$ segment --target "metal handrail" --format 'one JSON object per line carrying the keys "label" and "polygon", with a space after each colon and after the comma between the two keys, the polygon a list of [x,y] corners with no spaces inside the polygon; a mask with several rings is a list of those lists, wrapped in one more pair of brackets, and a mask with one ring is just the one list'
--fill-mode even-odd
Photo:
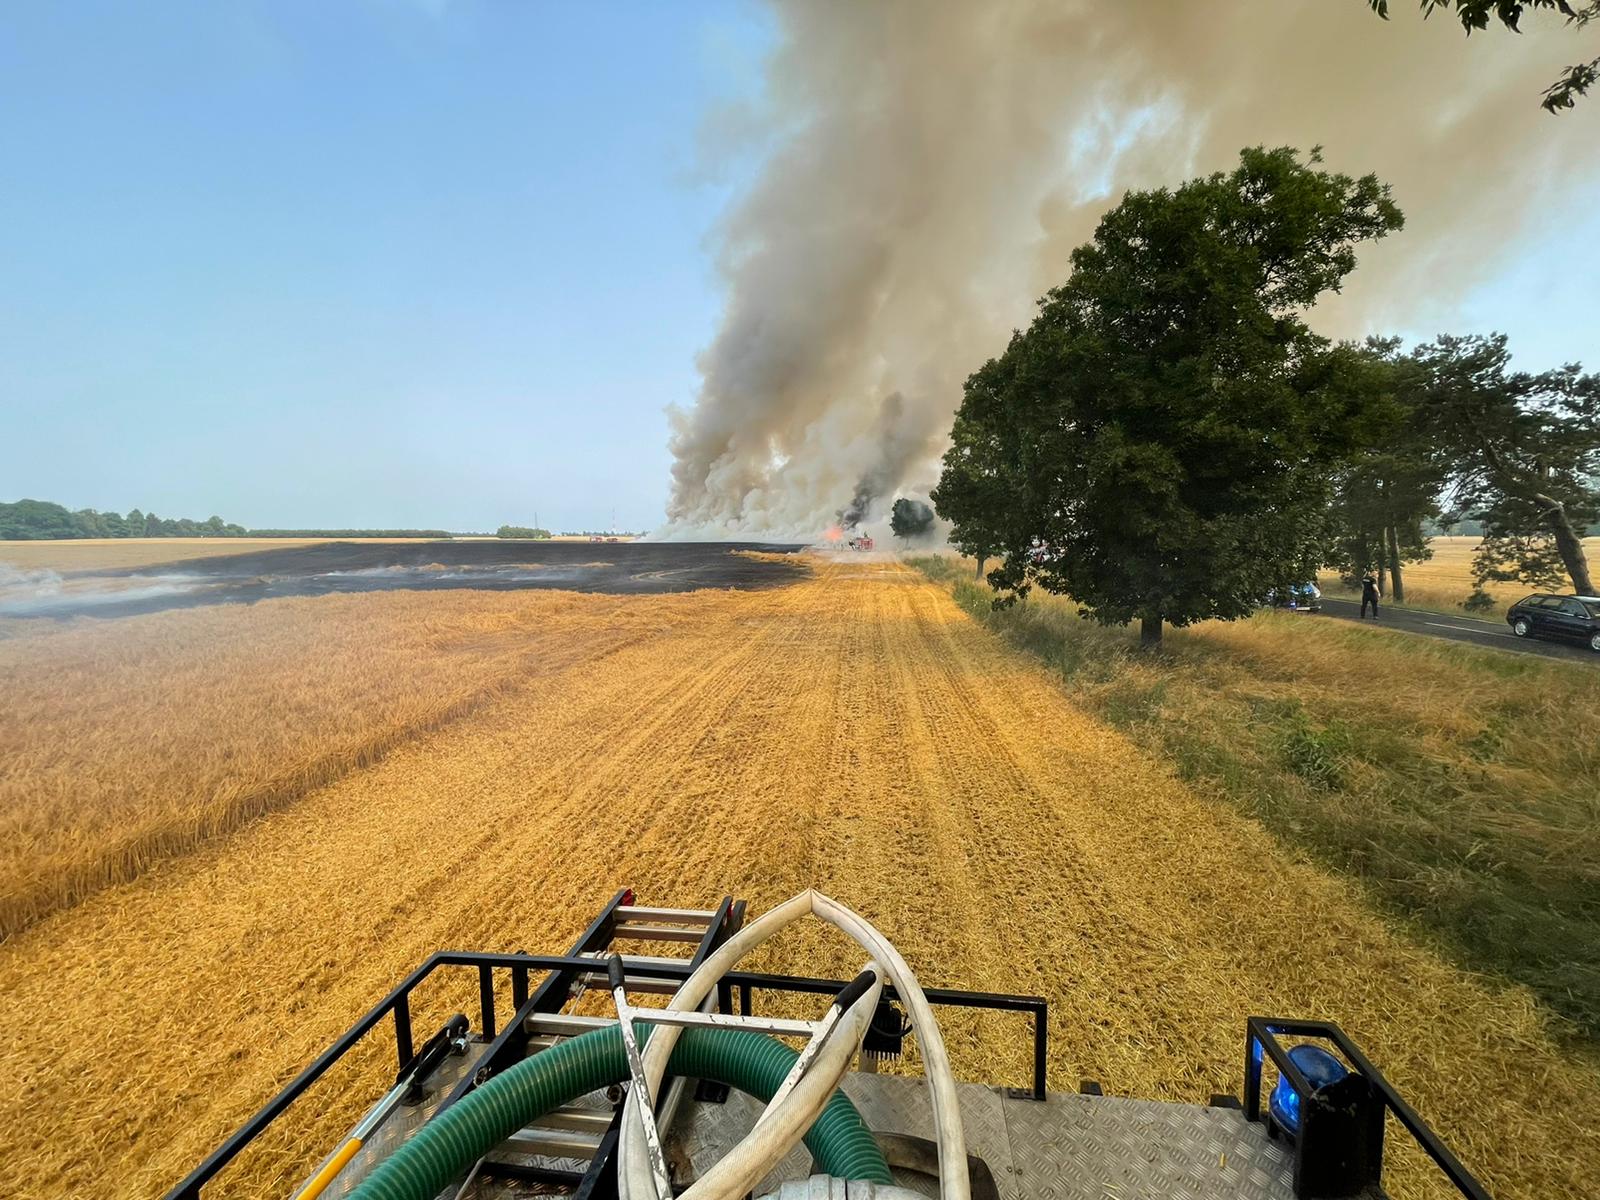
{"label": "metal handrail", "polygon": [[[389,1013],[394,1015],[397,1057],[402,1068],[413,1056],[409,998],[414,989],[441,967],[470,967],[478,970],[482,979],[492,970],[512,970],[515,992],[524,996],[528,972],[593,973],[600,965],[592,956],[454,951],[435,952],[364,1015],[166,1195],[165,1200],[199,1200],[202,1187],[232,1161],[241,1151]],[[1048,1005],[1042,997],[926,988],[927,1000],[937,1005],[1025,1012],[1034,1015],[1034,1071],[1032,1098],[1045,1099]],[[838,981],[767,973],[729,972],[722,980],[729,988],[738,987],[746,1001],[752,990],[834,995],[844,984]],[[691,974],[697,964],[688,958],[679,963],[630,961],[630,956],[621,956],[630,976],[681,982]],[[481,1030],[495,1028],[493,987],[480,987]],[[614,908],[627,892],[619,892],[607,909]],[[896,998],[893,987],[885,985],[884,997]]]}
{"label": "metal handrail", "polygon": [[1343,1030],[1334,1022],[1251,1017],[1247,1021],[1244,1112],[1250,1122],[1261,1119],[1262,1050],[1270,1058],[1298,1095],[1309,1100],[1315,1090],[1274,1035],[1321,1038],[1333,1043],[1363,1077],[1416,1142],[1425,1151],[1461,1195],[1473,1200],[1492,1200],[1488,1192],[1443,1143],[1411,1105],[1405,1101]]}
{"label": "metal handrail", "polygon": [[[397,1062],[402,1074],[415,1059],[410,1003],[411,993],[437,970],[447,967],[473,968],[479,973],[480,1033],[489,1042],[477,1061],[491,1070],[504,1064],[529,1014],[560,1009],[577,980],[599,969],[593,952],[609,944],[614,936],[628,937],[627,922],[617,920],[617,909],[634,903],[631,888],[618,890],[564,956],[442,950],[429,956],[216,1149],[166,1195],[166,1200],[200,1200],[202,1188],[384,1018],[392,1016]],[[682,961],[621,955],[629,977],[682,982],[704,961],[705,956],[743,921],[744,903],[725,896],[709,919],[704,940],[693,956]],[[928,988],[927,999],[936,1004],[1030,1012],[1035,1017],[1034,1098],[1044,1100],[1048,1006],[1042,998]],[[719,1007],[731,1012],[734,987],[739,988],[744,1011],[749,1012],[752,990],[834,995],[844,985],[834,981],[776,974],[731,972],[718,983]],[[497,1033],[493,972],[510,970],[514,1017]],[[442,1106],[454,1102],[471,1087],[480,1072],[472,1070],[442,1100]],[[530,977],[536,971],[547,976],[530,996]],[[893,987],[885,987],[884,997],[894,998]]]}

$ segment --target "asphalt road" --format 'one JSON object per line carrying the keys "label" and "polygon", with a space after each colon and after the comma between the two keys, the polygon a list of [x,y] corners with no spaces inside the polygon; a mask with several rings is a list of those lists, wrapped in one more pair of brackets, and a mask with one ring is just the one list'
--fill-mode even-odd
{"label": "asphalt road", "polygon": [[[1415,634],[1494,648],[1512,652],[1583,661],[1600,666],[1600,655],[1580,645],[1540,640],[1517,638],[1503,621],[1485,621],[1431,612],[1380,605],[1380,618],[1375,623],[1369,616],[1365,622]],[[1356,602],[1324,597],[1321,616],[1345,620],[1360,620],[1360,605]]]}

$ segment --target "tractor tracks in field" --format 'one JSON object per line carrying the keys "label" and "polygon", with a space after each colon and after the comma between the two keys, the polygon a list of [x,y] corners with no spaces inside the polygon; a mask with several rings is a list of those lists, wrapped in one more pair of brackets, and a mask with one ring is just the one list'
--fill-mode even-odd
{"label": "tractor tracks in field", "polygon": [[[617,886],[633,885],[642,903],[701,907],[731,892],[761,909],[809,885],[833,894],[883,927],[928,984],[1040,993],[1051,1002],[1051,1086],[1094,1076],[1115,1094],[1197,1100],[1236,1087],[1245,1014],[1329,1016],[1347,1025],[1504,1197],[1573,1196],[1600,1165],[1600,1146],[1582,1118],[1600,1099],[1600,1076],[1563,1056],[1527,997],[1484,986],[1407,941],[1364,907],[1353,888],[1294,858],[1249,820],[1197,797],[1124,737],[1070,705],[1048,674],[967,618],[942,590],[895,564],[817,561],[813,577],[783,590],[641,599],[635,616],[573,630],[536,673],[508,693],[216,843],[44,921],[0,947],[0,1019],[20,1028],[46,1010],[58,1024],[52,1054],[0,1046],[0,1065],[18,1085],[1,1096],[0,1190],[52,1197],[112,1190],[152,1195],[178,1177],[415,964],[436,948],[561,950]],[[239,1195],[291,1188],[370,1100],[382,1054],[335,1080],[244,1170]],[[1026,1082],[1030,1044],[1018,1018],[941,1013],[958,1074],[996,1082]],[[847,977],[860,953],[823,929],[793,929],[753,965]],[[445,990],[418,1000],[418,1031],[467,1001]]]}

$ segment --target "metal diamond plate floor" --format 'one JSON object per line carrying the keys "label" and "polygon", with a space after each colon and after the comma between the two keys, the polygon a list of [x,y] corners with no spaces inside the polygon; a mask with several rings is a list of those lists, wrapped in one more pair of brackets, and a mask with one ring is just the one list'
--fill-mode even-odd
{"label": "metal diamond plate floor", "polygon": [[[1293,1200],[1288,1155],[1237,1110],[1055,1093],[1043,1102],[1011,1097],[997,1088],[961,1083],[957,1090],[969,1153],[986,1162],[1003,1200]],[[686,1100],[666,1142],[676,1181],[687,1186],[749,1131],[760,1111],[760,1104],[735,1091],[722,1105]],[[874,1132],[928,1138],[934,1130],[926,1083],[920,1078],[852,1073],[842,1086]],[[330,1195],[345,1195],[432,1114],[440,1098],[476,1058],[473,1054],[448,1058],[434,1078],[423,1103],[398,1109],[337,1178]],[[811,1174],[810,1156],[801,1145],[754,1192],[758,1196]],[[897,1183],[936,1197],[934,1178],[896,1169]],[[481,1195],[525,1195],[531,1192],[499,1184]],[[581,1170],[579,1161],[528,1160]],[[598,1094],[580,1101],[604,1110],[606,1099]]]}
{"label": "metal diamond plate floor", "polygon": [[[1004,1200],[1292,1200],[1291,1169],[1286,1153],[1235,1110],[1104,1097],[1053,1094],[1044,1102],[1012,1098],[993,1088],[963,1083],[957,1090],[970,1153],[985,1159]],[[759,1106],[736,1094],[723,1106],[696,1103],[687,1107],[672,1139],[680,1155],[680,1179],[687,1183],[728,1150],[749,1129]],[[881,1075],[851,1074],[843,1086],[874,1132],[932,1136],[931,1108],[923,1080]],[[758,1196],[785,1181],[805,1179],[810,1173],[809,1155],[796,1151],[755,1191]],[[936,1196],[933,1179],[896,1171],[897,1181]]]}
{"label": "metal diamond plate floor", "polygon": [[384,1159],[432,1117],[442,1099],[472,1065],[480,1046],[475,1040],[469,1054],[447,1056],[429,1081],[421,1102],[414,1105],[400,1105],[376,1130],[335,1179],[325,1195],[342,1197],[350,1192]]}

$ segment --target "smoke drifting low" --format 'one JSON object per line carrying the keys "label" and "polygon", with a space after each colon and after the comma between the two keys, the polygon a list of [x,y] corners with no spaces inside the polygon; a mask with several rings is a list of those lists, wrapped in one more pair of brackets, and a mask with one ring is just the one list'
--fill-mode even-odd
{"label": "smoke drifting low", "polygon": [[1032,301],[1067,275],[1069,253],[1127,188],[1176,185],[1193,175],[1231,167],[1243,145],[1322,145],[1330,168],[1383,177],[1409,218],[1406,231],[1367,251],[1347,293],[1321,305],[1312,321],[1330,336],[1355,335],[1399,321],[1447,324],[1453,297],[1515,249],[1515,239],[1594,172],[1599,103],[1553,118],[1537,107],[1542,87],[1574,54],[1572,35],[1550,22],[1525,22],[1525,36],[1473,36],[1402,7],[1384,24],[1359,0],[1274,0],[1273,4],[1093,3],[1086,0],[876,0],[868,5],[776,0],[783,43],[768,67],[764,122],[774,149],[756,183],[721,228],[719,266],[728,290],[723,326],[700,360],[703,386],[692,408],[672,412],[673,483],[668,536],[813,535],[845,510],[882,515],[897,488],[930,486],[964,378],[1031,318]]}

